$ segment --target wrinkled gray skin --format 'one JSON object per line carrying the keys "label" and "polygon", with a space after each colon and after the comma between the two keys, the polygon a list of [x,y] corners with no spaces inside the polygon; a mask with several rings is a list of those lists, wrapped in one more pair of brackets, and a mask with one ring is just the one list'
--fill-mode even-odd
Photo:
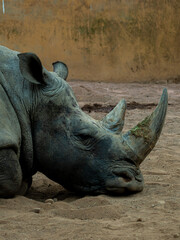
{"label": "wrinkled gray skin", "polygon": [[164,90],[159,104],[154,112],[141,123],[126,133],[121,134],[124,122],[124,118],[126,107],[124,99],[101,121],[94,120],[80,109],[71,88],[65,81],[68,73],[67,66],[60,62],[53,63],[54,72],[48,72],[41,64],[40,60],[35,54],[29,53],[20,54],[4,47],[0,47],[0,165],[0,197],[11,197],[17,194],[25,194],[28,188],[31,184],[32,175],[38,171],[42,172],[48,177],[72,191],[79,193],[97,194],[102,193],[118,194],[140,192],[143,188],[143,177],[139,168],[140,164],[154,147],[161,132],[166,113],[167,103],[167,93],[166,89]]}

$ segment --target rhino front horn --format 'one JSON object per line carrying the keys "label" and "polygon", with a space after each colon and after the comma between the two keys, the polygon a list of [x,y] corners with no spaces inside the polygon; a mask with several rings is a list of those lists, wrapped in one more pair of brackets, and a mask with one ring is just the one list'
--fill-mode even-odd
{"label": "rhino front horn", "polygon": [[159,104],[151,115],[147,117],[141,122],[136,126],[122,136],[125,147],[129,149],[131,153],[131,157],[137,165],[140,165],[141,163],[151,151],[154,147],[160,135],[164,122],[165,119],[168,102],[168,98],[167,89],[164,89]]}

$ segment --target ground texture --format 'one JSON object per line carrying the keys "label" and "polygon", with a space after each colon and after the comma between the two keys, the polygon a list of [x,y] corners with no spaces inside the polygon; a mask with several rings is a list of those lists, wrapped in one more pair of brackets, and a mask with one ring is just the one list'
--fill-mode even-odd
{"label": "ground texture", "polygon": [[44,175],[37,173],[33,178],[33,184],[27,196],[26,197],[18,196],[12,199],[0,199],[0,240],[30,240],[34,239],[41,240],[77,239],[112,240],[133,240],[180,239],[180,85],[176,84],[128,84],[94,83],[74,81],[70,83],[74,91],[80,105],[85,111],[96,119],[101,119],[120,99],[125,98],[128,104],[124,131],[128,130],[153,111],[160,98],[163,88],[167,87],[169,95],[169,105],[165,124],[160,138],[155,148],[148,156],[142,164],[141,168],[145,181],[145,187],[143,192],[134,195],[128,196],[115,197],[103,195],[95,196],[86,196],[82,197],[69,193],[57,184],[47,179]]}

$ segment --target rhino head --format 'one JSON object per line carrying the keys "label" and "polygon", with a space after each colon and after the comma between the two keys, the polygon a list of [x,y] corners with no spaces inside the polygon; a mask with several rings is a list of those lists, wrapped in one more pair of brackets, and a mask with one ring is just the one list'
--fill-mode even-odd
{"label": "rhino head", "polygon": [[21,73],[24,78],[33,84],[33,104],[31,112],[32,134],[34,149],[34,160],[36,164],[37,170],[43,173],[48,177],[71,191],[92,194],[97,193],[108,193],[112,194],[133,193],[142,191],[144,184],[142,174],[140,170],[140,165],[156,144],[161,132],[165,118],[168,100],[166,88],[164,89],[159,103],[153,113],[126,133],[122,133],[126,108],[126,104],[125,100],[120,101],[115,108],[100,121],[93,119],[82,111],[79,107],[71,88],[64,79],[68,76],[66,66],[57,61],[54,65],[54,72],[48,72],[42,65],[39,59],[36,55],[30,53],[18,54]]}

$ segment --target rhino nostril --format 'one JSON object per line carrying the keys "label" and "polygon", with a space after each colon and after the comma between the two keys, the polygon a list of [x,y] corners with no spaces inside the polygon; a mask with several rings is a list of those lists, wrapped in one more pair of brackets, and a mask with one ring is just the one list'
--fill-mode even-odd
{"label": "rhino nostril", "polygon": [[118,177],[124,178],[122,179],[126,182],[130,182],[132,179],[128,174],[124,173],[123,173]]}
{"label": "rhino nostril", "polygon": [[125,182],[129,182],[132,181],[133,177],[134,178],[132,174],[126,171],[121,171],[113,170],[113,173],[117,176],[123,178],[123,179]]}

